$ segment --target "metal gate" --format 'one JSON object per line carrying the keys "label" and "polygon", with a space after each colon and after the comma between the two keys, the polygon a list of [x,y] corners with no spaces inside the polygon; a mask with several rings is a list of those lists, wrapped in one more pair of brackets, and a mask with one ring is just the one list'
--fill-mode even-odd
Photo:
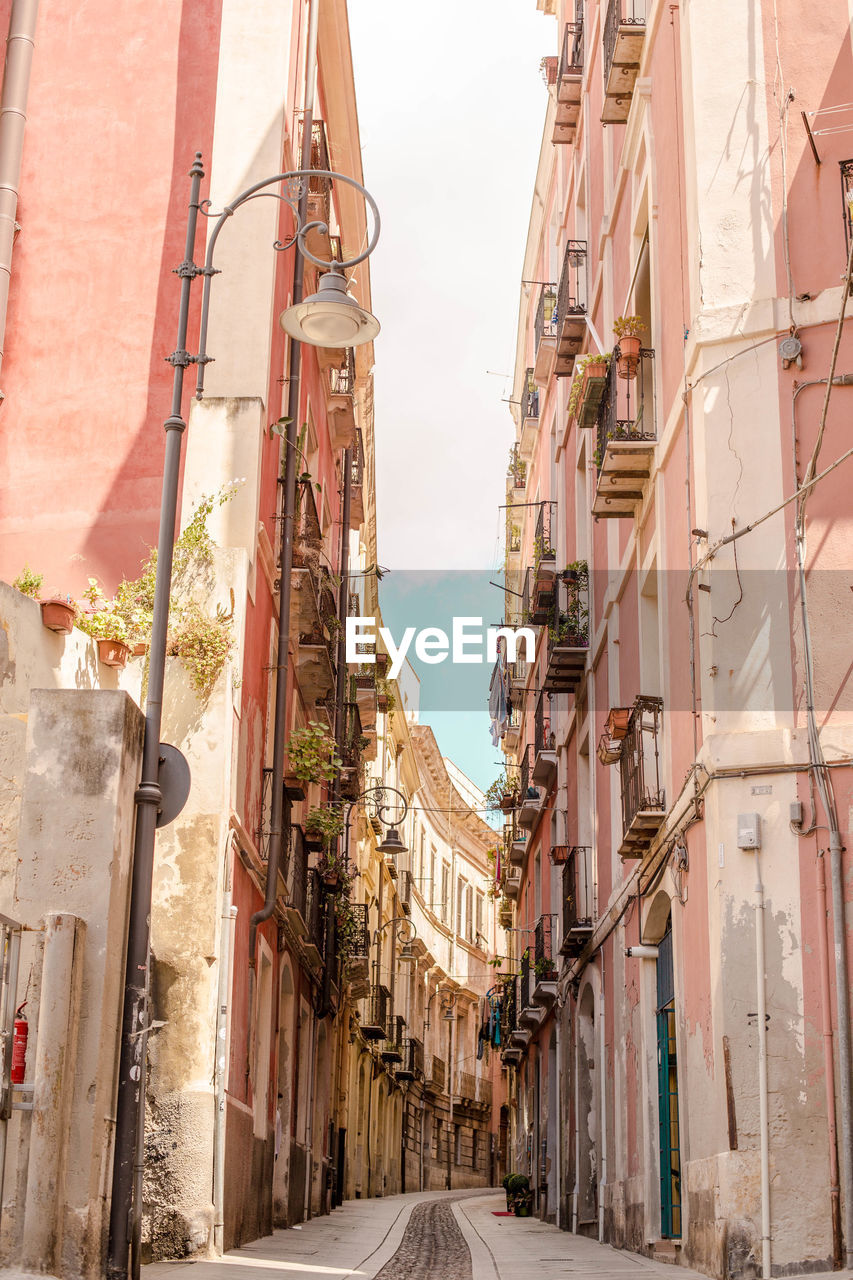
{"label": "metal gate", "polygon": [[657,1033],[661,1213],[661,1237],[666,1238],[681,1238],[681,1181],[677,1068],[675,1028],[674,985],[671,921],[658,947],[657,972]]}

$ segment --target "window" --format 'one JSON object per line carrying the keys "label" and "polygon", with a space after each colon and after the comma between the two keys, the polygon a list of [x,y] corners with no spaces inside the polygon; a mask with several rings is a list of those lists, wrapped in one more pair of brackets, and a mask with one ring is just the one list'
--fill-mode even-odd
{"label": "window", "polygon": [[478,1166],[479,1150],[479,1145],[480,1131],[475,1128],[472,1132],[472,1150],[471,1165],[472,1169],[476,1170]]}
{"label": "window", "polygon": [[473,889],[470,884],[466,884],[465,889],[464,914],[465,916],[465,935],[468,941],[473,943],[474,939],[473,898]]}
{"label": "window", "polygon": [[484,908],[485,896],[483,892],[478,890],[476,894],[475,903],[475,942],[476,936],[479,933],[481,942],[485,944],[484,921]]}
{"label": "window", "polygon": [[467,887],[466,882],[462,877],[457,878],[456,893],[456,933],[460,936],[464,936],[466,932],[465,912],[466,890]]}
{"label": "window", "polygon": [[428,899],[431,910],[435,911],[437,903],[436,880],[437,858],[435,846],[431,846],[431,850],[429,872],[429,892]]}
{"label": "window", "polygon": [[442,862],[441,891],[439,903],[441,918],[445,923],[449,922],[452,905],[450,901],[450,865],[446,862]]}

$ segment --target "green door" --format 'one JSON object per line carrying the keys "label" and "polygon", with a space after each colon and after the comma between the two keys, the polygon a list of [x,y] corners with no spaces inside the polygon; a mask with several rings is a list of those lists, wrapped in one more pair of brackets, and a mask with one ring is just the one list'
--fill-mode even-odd
{"label": "green door", "polygon": [[681,1238],[681,1197],[678,1096],[671,921],[659,946],[657,969],[657,1033],[661,1210],[661,1237],[666,1238]]}

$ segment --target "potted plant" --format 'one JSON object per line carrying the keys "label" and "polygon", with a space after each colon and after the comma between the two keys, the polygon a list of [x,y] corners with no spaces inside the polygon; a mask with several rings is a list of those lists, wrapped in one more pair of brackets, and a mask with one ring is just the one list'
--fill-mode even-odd
{"label": "potted plant", "polygon": [[506,1189],[511,1202],[511,1207],[516,1216],[529,1216],[532,1203],[532,1197],[530,1190],[529,1178],[525,1174],[516,1173],[509,1176]]}
{"label": "potted plant", "polygon": [[40,591],[43,581],[43,575],[33,572],[27,563],[20,574],[14,579],[12,586],[17,590],[30,598],[38,600]]}
{"label": "potted plant", "polygon": [[535,961],[534,970],[537,979],[544,982],[548,981],[552,981],[556,979],[556,967],[553,961],[550,957],[541,957]]}
{"label": "potted plant", "polygon": [[342,833],[344,826],[344,819],[342,809],[330,807],[313,806],[309,811],[304,821],[303,827],[309,847],[321,848],[327,852],[333,840]]}
{"label": "potted plant", "polygon": [[287,747],[289,773],[301,782],[314,782],[333,781],[342,764],[335,748],[335,741],[327,729],[318,721],[311,720],[307,726],[296,730],[291,734]]}
{"label": "potted plant", "polygon": [[646,328],[641,316],[619,316],[614,324],[613,330],[618,344],[615,352],[617,360],[617,372],[619,377],[625,379],[633,379],[636,375],[641,349],[641,335]]}
{"label": "potted plant", "polygon": [[117,608],[115,601],[107,602],[96,578],[90,578],[84,597],[92,612],[81,612],[78,619],[78,627],[97,642],[99,660],[105,665],[115,668],[124,668],[131,652],[128,642],[128,627],[124,617]]}
{"label": "potted plant", "polygon": [[512,1211],[511,1195],[509,1188],[509,1181],[513,1175],[508,1173],[502,1179],[501,1183],[506,1195],[506,1205],[507,1211]]}
{"label": "potted plant", "polygon": [[40,602],[43,626],[59,634],[68,634],[72,631],[77,614],[76,607],[70,596],[63,597],[55,596]]}
{"label": "potted plant", "polygon": [[609,737],[621,741],[627,734],[632,708],[628,707],[610,708],[605,727]]}

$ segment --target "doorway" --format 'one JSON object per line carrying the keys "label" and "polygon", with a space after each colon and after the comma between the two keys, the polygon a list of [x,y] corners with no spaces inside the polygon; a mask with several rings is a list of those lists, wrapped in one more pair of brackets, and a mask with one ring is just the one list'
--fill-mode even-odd
{"label": "doorway", "polygon": [[672,922],[670,916],[658,947],[657,970],[657,1041],[660,1164],[661,1222],[662,1238],[677,1239],[681,1238],[681,1181],[679,1115],[675,1021],[674,976],[672,938]]}

